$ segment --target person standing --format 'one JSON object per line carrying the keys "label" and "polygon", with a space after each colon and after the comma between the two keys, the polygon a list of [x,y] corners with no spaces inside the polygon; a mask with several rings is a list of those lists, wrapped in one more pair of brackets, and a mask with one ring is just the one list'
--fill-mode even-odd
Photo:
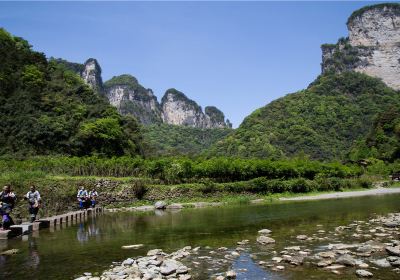
{"label": "person standing", "polygon": [[29,200],[28,201],[29,207],[30,221],[31,223],[35,221],[40,207],[41,199],[40,193],[37,191],[35,186],[33,185],[31,186],[30,187],[30,191],[26,194],[25,199]]}
{"label": "person standing", "polygon": [[94,208],[96,204],[97,200],[98,194],[96,190],[96,189],[93,188],[92,191],[89,192],[89,196],[91,200],[91,207]]}
{"label": "person standing", "polygon": [[79,207],[81,210],[85,208],[86,201],[88,198],[88,194],[84,187],[82,185],[78,191],[77,196],[77,198],[79,203]]}
{"label": "person standing", "polygon": [[11,191],[11,187],[9,186],[5,186],[4,185],[3,190],[0,194],[0,203],[1,203],[0,207],[0,211],[2,218],[2,226],[4,230],[6,230],[10,228],[10,226],[14,224],[13,220],[10,216],[10,214],[15,204],[16,198],[15,194]]}

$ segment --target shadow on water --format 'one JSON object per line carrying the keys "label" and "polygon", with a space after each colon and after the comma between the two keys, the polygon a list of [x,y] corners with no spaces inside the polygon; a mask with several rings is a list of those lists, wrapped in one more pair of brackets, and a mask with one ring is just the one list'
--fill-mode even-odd
{"label": "shadow on water", "polygon": [[235,279],[242,280],[252,280],[256,279],[263,280],[274,280],[285,279],[276,274],[272,272],[269,272],[259,267],[252,259],[249,254],[241,254],[239,258],[234,261],[232,268],[233,270],[237,271],[237,278]]}
{"label": "shadow on water", "polygon": [[[11,256],[0,256],[0,279],[43,279],[44,274],[49,279],[70,279],[85,272],[100,272],[107,268],[114,261],[120,261],[129,257],[144,256],[149,249],[160,248],[168,253],[187,246],[202,246],[235,248],[237,241],[248,239],[252,242],[256,240],[257,231],[263,228],[271,229],[277,242],[274,250],[279,251],[280,247],[286,244],[298,234],[308,234],[316,229],[317,224],[328,231],[336,226],[346,224],[354,220],[368,219],[373,213],[384,214],[400,210],[400,195],[389,195],[387,196],[365,197],[347,199],[300,202],[289,202],[267,205],[251,205],[215,208],[195,209],[185,209],[179,212],[135,213],[111,213],[89,218],[85,223],[70,225],[61,229],[57,228],[53,231],[43,230],[28,238],[0,243],[1,250],[19,249],[21,253]],[[249,260],[246,262],[236,262],[235,265],[249,265],[248,273],[264,273],[265,279],[296,278],[280,272],[272,273],[261,272],[256,264]],[[143,248],[136,250],[122,250],[121,245],[144,244]],[[241,260],[247,259],[248,255],[242,255]],[[253,279],[243,274],[244,279]]]}

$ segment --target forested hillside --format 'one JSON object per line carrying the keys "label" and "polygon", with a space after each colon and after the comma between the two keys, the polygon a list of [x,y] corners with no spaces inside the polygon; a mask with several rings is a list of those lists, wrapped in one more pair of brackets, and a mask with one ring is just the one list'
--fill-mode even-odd
{"label": "forested hillside", "polygon": [[[388,87],[378,79],[354,72],[345,72],[341,74],[328,74],[320,76],[306,89],[279,99],[257,110],[247,117],[237,130],[232,134],[212,147],[209,154],[249,157],[270,157],[293,156],[299,154],[305,154],[314,159],[330,160],[335,159],[345,159],[355,141],[367,137],[373,126],[376,117],[390,108],[400,106],[400,93]],[[390,138],[395,140],[393,133],[389,133]],[[372,143],[370,139],[366,142]]]}
{"label": "forested hillside", "polygon": [[204,152],[214,144],[233,132],[233,130],[229,128],[201,128],[182,126],[163,124],[158,125],[150,125],[143,127],[143,133],[145,152],[147,156],[155,156],[198,155]]}
{"label": "forested hillside", "polygon": [[95,154],[102,155],[133,155],[141,153],[141,136],[137,122],[132,118],[120,116],[107,100],[93,92],[76,73],[66,69],[63,65],[54,60],[48,61],[43,54],[33,51],[28,42],[21,38],[12,36],[5,29],[0,29],[0,117],[1,121],[0,132],[0,155],[33,155],[44,154],[87,155]]}

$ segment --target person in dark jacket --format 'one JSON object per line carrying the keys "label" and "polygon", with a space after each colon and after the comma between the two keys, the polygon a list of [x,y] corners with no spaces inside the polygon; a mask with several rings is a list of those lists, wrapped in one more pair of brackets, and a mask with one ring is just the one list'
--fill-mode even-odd
{"label": "person in dark jacket", "polygon": [[0,204],[1,202],[0,209],[0,213],[2,217],[2,228],[5,230],[9,229],[11,225],[15,224],[14,223],[10,215],[11,212],[14,207],[16,201],[16,197],[14,193],[11,191],[11,187],[9,186],[5,186],[4,185],[3,190],[0,194]]}

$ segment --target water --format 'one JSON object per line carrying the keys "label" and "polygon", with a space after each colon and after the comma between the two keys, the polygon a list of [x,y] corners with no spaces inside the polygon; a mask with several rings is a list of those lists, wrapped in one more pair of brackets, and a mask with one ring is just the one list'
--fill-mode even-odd
{"label": "water", "polygon": [[[89,218],[85,223],[74,225],[53,232],[43,230],[22,240],[11,240],[5,243],[0,243],[0,247],[4,250],[15,248],[20,249],[20,253],[12,256],[0,256],[0,279],[70,279],[85,272],[100,272],[107,268],[114,261],[120,261],[129,257],[143,255],[150,249],[160,248],[167,252],[173,251],[188,245],[193,247],[202,246],[236,248],[236,242],[245,239],[251,240],[253,253],[259,260],[268,255],[264,249],[254,244],[258,229],[267,228],[273,231],[272,237],[278,241],[273,249],[279,251],[282,247],[294,245],[294,236],[301,234],[310,234],[318,229],[330,230],[339,225],[345,225],[354,220],[365,220],[375,214],[383,214],[400,211],[400,195],[381,196],[304,202],[289,202],[266,205],[252,205],[199,209],[185,209],[179,212],[133,213],[111,213]],[[302,268],[280,272],[272,272],[263,270],[251,260],[248,254],[244,254],[232,265],[236,268],[246,268],[247,272],[239,273],[238,279],[356,279],[355,274],[338,276],[324,272]],[[145,244],[144,248],[137,250],[122,250],[121,245]],[[391,273],[383,273],[379,279],[395,279]]]}

